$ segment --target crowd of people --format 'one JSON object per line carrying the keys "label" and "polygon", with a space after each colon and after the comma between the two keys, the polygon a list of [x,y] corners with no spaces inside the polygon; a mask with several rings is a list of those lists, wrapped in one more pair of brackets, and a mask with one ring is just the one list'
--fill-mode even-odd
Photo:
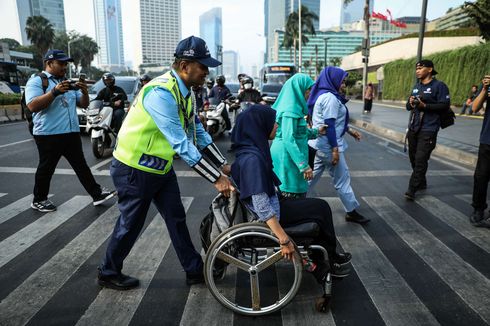
{"label": "crowd of people", "polygon": [[[58,50],[49,50],[44,59],[48,86],[44,90],[42,78],[32,78],[26,86],[26,103],[33,116],[33,133],[39,153],[39,165],[36,173],[32,208],[42,212],[54,211],[56,207],[48,198],[50,180],[61,156],[65,156],[96,206],[117,195],[120,214],[110,238],[104,258],[98,269],[98,284],[121,291],[139,286],[139,279],[122,273],[123,263],[141,232],[151,203],[155,204],[165,221],[178,258],[185,272],[187,285],[204,282],[202,258],[191,241],[173,162],[176,154],[199,175],[213,184],[217,191],[227,197],[239,187],[241,201],[270,227],[279,240],[283,256],[290,260],[295,249],[284,228],[305,221],[315,221],[322,231],[315,241],[327,250],[328,257],[314,256],[316,268],[313,272],[319,282],[323,282],[327,272],[337,277],[346,277],[350,271],[351,253],[338,251],[330,207],[326,201],[312,197],[323,173],[326,168],[345,210],[345,221],[364,225],[371,220],[359,212],[360,205],[355,196],[345,155],[348,148],[346,133],[360,142],[362,133],[349,126],[349,112],[345,95],[345,81],[348,73],[337,67],[325,67],[315,82],[307,74],[297,73],[287,80],[272,108],[261,102],[260,93],[253,88],[253,79],[242,75],[240,101],[248,104],[237,117],[231,134],[232,148],[237,155],[231,166],[204,128],[196,113],[196,107],[204,107],[211,97],[223,102],[230,94],[223,76],[217,76],[216,81],[206,80],[210,67],[217,67],[222,63],[211,57],[204,40],[191,36],[178,43],[172,70],[156,78],[142,77],[143,86],[122,124],[117,121],[118,139],[109,171],[117,191],[110,191],[97,184],[84,159],[76,116],[76,105],[87,107],[89,100],[85,81],[76,82],[76,90],[65,78],[67,63],[73,60]],[[441,113],[450,107],[449,90],[443,82],[433,78],[437,73],[431,60],[420,60],[415,68],[418,80],[406,104],[410,119],[407,135],[412,172],[405,197],[413,201],[417,192],[427,187],[426,173],[429,159],[437,140],[437,134],[441,126]],[[474,183],[472,225],[490,227],[490,219],[484,215],[490,171],[490,119],[487,112],[484,119]],[[484,102],[490,103],[490,76],[485,76],[481,91],[472,99],[471,108],[476,113]],[[103,76],[107,88],[99,93],[97,98],[106,99],[115,91],[114,77],[109,74]],[[369,112],[373,97],[372,84],[366,93],[371,102],[367,107]],[[113,104],[119,108],[125,99]],[[231,122],[227,116],[227,128],[231,129]]]}

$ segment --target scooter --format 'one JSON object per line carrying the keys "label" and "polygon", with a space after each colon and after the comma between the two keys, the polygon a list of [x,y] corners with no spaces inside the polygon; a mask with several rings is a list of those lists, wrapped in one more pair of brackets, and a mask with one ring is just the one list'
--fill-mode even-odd
{"label": "scooter", "polygon": [[224,119],[222,115],[223,110],[229,110],[229,103],[225,100],[220,103],[216,105],[217,104],[210,104],[206,112],[206,131],[210,134],[213,139],[223,134],[226,129],[226,124]]}

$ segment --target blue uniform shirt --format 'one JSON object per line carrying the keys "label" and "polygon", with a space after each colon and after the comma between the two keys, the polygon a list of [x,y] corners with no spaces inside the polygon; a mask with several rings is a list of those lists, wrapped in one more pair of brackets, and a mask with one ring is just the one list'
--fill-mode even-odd
{"label": "blue uniform shirt", "polygon": [[[413,96],[419,96],[422,101],[426,104],[444,103],[450,106],[450,97],[448,87],[442,82],[433,78],[428,84],[417,83],[414,87],[411,94]],[[422,121],[422,125],[420,126],[420,112],[416,107],[413,111],[413,115],[409,126],[410,130],[417,131],[434,132],[438,132],[441,124],[439,112],[435,112],[430,110],[423,110],[424,114]]]}
{"label": "blue uniform shirt", "polygon": [[[174,98],[168,89],[160,87],[155,87],[146,95],[143,101],[143,105],[145,109],[150,115],[175,152],[190,166],[193,166],[203,157],[195,146],[193,141],[195,135],[197,146],[202,149],[212,143],[212,139],[209,134],[205,131],[200,121],[195,114],[193,118],[195,123],[190,123],[187,133],[182,126],[179,117],[179,108]],[[173,73],[177,80],[180,91],[186,99],[190,96],[190,91],[175,71]]]}
{"label": "blue uniform shirt", "polygon": [[489,88],[487,95],[487,100],[483,123],[481,132],[480,137],[480,143],[486,144],[490,145],[490,90]]}
{"label": "blue uniform shirt", "polygon": [[[79,102],[82,95],[81,91],[68,91],[63,94],[58,95],[48,107],[38,112],[33,113],[33,121],[34,125],[33,132],[34,135],[50,135],[76,132],[80,132],[76,108],[77,103]],[[42,80],[40,76],[34,76],[27,82],[25,91],[26,103],[28,104],[36,98],[45,94],[42,85]],[[47,71],[42,71],[48,78],[48,86],[45,93],[50,92],[54,87],[64,79],[57,79]]]}

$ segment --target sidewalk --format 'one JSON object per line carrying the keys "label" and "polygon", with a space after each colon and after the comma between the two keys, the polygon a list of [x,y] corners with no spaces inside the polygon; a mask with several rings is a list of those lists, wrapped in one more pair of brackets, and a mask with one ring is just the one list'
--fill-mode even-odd
{"label": "sidewalk", "polygon": [[[479,137],[482,125],[482,118],[461,116],[456,116],[456,120],[455,125],[439,131],[436,148],[434,154],[454,161],[472,166],[476,166],[479,142]],[[348,104],[350,116],[351,124],[392,140],[403,143],[408,122],[409,114],[401,104],[388,104],[377,102],[373,102],[373,108],[370,114],[363,114],[363,102],[351,99]]]}

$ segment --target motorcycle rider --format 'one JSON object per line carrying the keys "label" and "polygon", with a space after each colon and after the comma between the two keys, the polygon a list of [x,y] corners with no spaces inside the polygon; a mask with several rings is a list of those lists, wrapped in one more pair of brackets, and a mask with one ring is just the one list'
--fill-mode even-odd
{"label": "motorcycle rider", "polygon": [[240,83],[241,87],[243,88],[242,92],[239,93],[237,97],[240,103],[251,104],[259,104],[262,100],[261,95],[259,91],[253,88],[254,83],[252,78],[246,75],[241,78]]}
{"label": "motorcycle rider", "polygon": [[[213,98],[215,99],[216,103],[217,104],[218,104],[227,99],[231,96],[231,92],[227,86],[225,86],[225,82],[226,80],[224,76],[220,75],[216,77],[216,81],[217,85],[212,88],[208,96],[208,99]],[[225,120],[226,126],[226,130],[231,130],[231,123],[227,109],[225,108],[222,112],[223,119]]]}
{"label": "motorcycle rider", "polygon": [[[123,121],[125,113],[124,108],[125,101],[127,100],[127,95],[123,89],[115,85],[115,78],[113,74],[109,73],[105,73],[102,77],[102,79],[106,87],[102,89],[94,100],[99,100],[105,102],[110,102],[113,109],[112,124],[114,127],[115,133],[118,133]],[[117,98],[114,101],[114,94],[118,94]]]}
{"label": "motorcycle rider", "polygon": [[144,74],[140,77],[141,87],[142,87],[151,81],[151,79],[149,75],[145,74]]}

